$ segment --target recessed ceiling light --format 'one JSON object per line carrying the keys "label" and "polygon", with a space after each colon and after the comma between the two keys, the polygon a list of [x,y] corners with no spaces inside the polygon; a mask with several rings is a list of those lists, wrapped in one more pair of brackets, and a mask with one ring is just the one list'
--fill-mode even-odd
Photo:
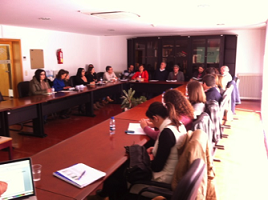
{"label": "recessed ceiling light", "polygon": [[50,18],[48,17],[41,17],[37,19],[41,20],[50,20]]}
{"label": "recessed ceiling light", "polygon": [[139,15],[134,13],[123,11],[118,11],[104,12],[100,12],[92,13],[85,11],[78,11],[80,12],[84,14],[85,14],[97,17],[104,19],[128,19],[137,18],[141,16]]}

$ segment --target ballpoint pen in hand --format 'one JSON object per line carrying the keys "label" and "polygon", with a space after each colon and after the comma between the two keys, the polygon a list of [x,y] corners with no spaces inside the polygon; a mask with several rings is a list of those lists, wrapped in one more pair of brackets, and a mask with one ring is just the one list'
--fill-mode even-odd
{"label": "ballpoint pen in hand", "polygon": [[80,180],[85,173],[87,172],[85,171],[84,170],[80,176],[79,176],[77,180]]}

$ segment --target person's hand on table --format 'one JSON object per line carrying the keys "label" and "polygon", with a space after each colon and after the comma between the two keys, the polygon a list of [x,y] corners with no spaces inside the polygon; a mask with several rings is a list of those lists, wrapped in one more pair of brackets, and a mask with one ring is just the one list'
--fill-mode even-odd
{"label": "person's hand on table", "polygon": [[151,161],[154,159],[153,150],[154,147],[149,147],[147,150],[147,152]]}
{"label": "person's hand on table", "polygon": [[0,181],[0,197],[7,189],[8,184],[6,182]]}

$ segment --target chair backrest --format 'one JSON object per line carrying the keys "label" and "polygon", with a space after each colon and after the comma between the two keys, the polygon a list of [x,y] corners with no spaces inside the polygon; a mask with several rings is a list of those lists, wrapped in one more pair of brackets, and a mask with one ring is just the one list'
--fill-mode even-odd
{"label": "chair backrest", "polygon": [[205,175],[205,164],[203,160],[199,158],[195,160],[194,160],[190,167],[186,173],[178,183],[178,184],[174,192],[173,193],[171,200],[193,200],[196,198],[198,190],[200,186],[202,180]]}
{"label": "chair backrest", "polygon": [[24,82],[19,82],[17,86],[18,92],[20,99],[21,97],[25,97],[29,96],[30,84],[30,82],[28,81],[22,81]]}
{"label": "chair backrest", "polygon": [[75,81],[76,76],[71,76],[69,80],[69,82],[71,87],[75,87],[76,84]]}
{"label": "chair backrest", "polygon": [[99,81],[102,77],[103,79],[104,72],[98,72],[97,75],[97,81]]}
{"label": "chair backrest", "polygon": [[225,91],[222,96],[222,100],[220,106],[220,113],[221,119],[223,119],[225,111],[226,110],[231,110],[231,96],[234,86],[232,85],[229,86],[231,87],[228,87]]}
{"label": "chair backrest", "polygon": [[209,141],[211,145],[213,143],[211,142],[217,139],[213,138],[213,125],[209,115],[205,112],[202,112],[192,123],[192,131],[194,131],[198,129],[200,129],[204,131],[206,134],[207,132],[208,137],[208,141]]}
{"label": "chair backrest", "polygon": [[212,135],[213,133],[212,140],[215,144],[216,143],[218,142],[221,137],[222,139],[222,130],[221,128],[222,118],[219,105],[217,101],[213,100],[209,100],[211,101],[207,101],[206,104],[205,112],[209,115],[213,125],[212,130]]}
{"label": "chair backrest", "polygon": [[0,102],[3,101],[4,101],[4,99],[0,91]]}

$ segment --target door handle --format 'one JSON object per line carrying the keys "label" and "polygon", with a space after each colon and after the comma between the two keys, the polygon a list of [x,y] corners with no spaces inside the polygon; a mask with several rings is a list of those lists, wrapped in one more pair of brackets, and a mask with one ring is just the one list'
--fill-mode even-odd
{"label": "door handle", "polygon": [[10,73],[10,71],[5,71],[6,73]]}

